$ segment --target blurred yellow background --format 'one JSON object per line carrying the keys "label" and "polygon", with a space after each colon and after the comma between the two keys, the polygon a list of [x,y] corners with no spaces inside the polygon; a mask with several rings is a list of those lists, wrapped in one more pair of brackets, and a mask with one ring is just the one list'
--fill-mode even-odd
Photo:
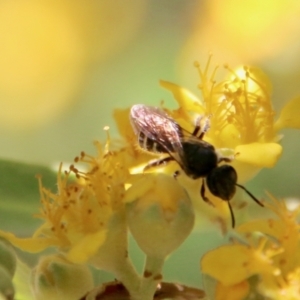
{"label": "blurred yellow background", "polygon": [[[217,0],[161,1],[139,0],[17,0],[0,2],[0,139],[0,156],[5,159],[48,165],[61,161],[69,162],[82,150],[94,153],[92,140],[104,138],[103,127],[107,125],[111,127],[113,136],[118,136],[111,113],[114,108],[127,107],[137,103],[145,103],[156,105],[163,99],[170,105],[174,105],[171,96],[159,87],[158,80],[165,79],[186,87],[196,94],[199,81],[193,62],[197,60],[202,64],[206,62],[209,52],[213,53],[213,64],[228,64],[233,68],[241,64],[258,66],[269,76],[273,84],[273,97],[275,109],[279,111],[286,101],[300,94],[300,2],[296,0],[257,1]],[[267,189],[274,193],[280,191],[282,195],[297,194],[299,183],[293,174],[298,170],[299,155],[297,149],[300,145],[297,130],[286,130],[283,141],[284,155],[274,170],[265,170],[255,182],[255,189],[261,191]],[[284,181],[280,175],[287,170]],[[288,184],[289,190],[284,189]]]}
{"label": "blurred yellow background", "polygon": [[[168,107],[176,107],[172,95],[159,86],[159,79],[170,81],[185,87],[199,96],[199,77],[193,64],[196,59],[203,66],[207,61],[209,53],[213,53],[212,65],[229,64],[232,69],[241,65],[253,65],[262,69],[273,83],[273,99],[275,111],[279,112],[286,102],[300,94],[300,0],[188,0],[126,0],[2,0],[0,7],[0,159],[52,166],[61,161],[67,166],[82,150],[94,154],[93,140],[104,140],[103,126],[110,126],[112,137],[118,137],[112,114],[114,108],[124,108],[139,103],[158,105],[163,99]],[[265,189],[278,197],[295,197],[299,199],[300,193],[299,171],[300,161],[300,142],[298,130],[284,130],[282,142],[284,153],[275,168],[262,170],[252,181],[246,184],[248,189],[258,197],[263,197]],[[223,238],[219,233],[212,232],[208,226],[203,234],[196,232],[171,257],[166,263],[166,279],[187,282],[197,286],[201,278],[198,266],[199,257]],[[31,218],[33,204],[38,205],[39,197],[32,194],[22,196],[23,190],[14,187],[19,183],[5,177],[8,171],[1,169],[2,184],[7,187],[4,194],[15,188],[18,192],[16,204],[3,202],[2,221],[17,223],[21,232],[33,229],[29,222],[23,222],[22,216]],[[133,241],[128,252],[138,253],[134,259],[140,267],[143,263],[144,256]],[[32,189],[38,193],[38,187],[32,174],[36,172],[34,167],[31,173],[21,172],[20,176],[32,181]],[[42,179],[48,185],[46,176]],[[101,273],[99,281],[103,280]]]}

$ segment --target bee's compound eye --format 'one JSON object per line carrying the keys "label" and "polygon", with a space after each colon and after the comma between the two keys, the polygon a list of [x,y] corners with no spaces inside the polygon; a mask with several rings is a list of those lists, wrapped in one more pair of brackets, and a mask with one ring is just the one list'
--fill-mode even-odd
{"label": "bee's compound eye", "polygon": [[208,175],[206,179],[207,185],[211,193],[216,196],[226,201],[228,201],[234,196],[236,189],[237,178],[237,174],[235,170],[232,166],[228,165],[223,165],[213,169]]}

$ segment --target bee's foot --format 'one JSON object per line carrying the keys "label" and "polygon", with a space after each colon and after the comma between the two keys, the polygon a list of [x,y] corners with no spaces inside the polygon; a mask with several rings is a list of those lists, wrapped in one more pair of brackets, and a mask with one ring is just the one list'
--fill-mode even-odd
{"label": "bee's foot", "polygon": [[215,207],[215,205],[206,197],[202,199],[209,205],[213,207]]}
{"label": "bee's foot", "polygon": [[180,175],[180,171],[178,170],[176,171],[175,171],[173,175],[174,179],[178,179],[176,178]]}

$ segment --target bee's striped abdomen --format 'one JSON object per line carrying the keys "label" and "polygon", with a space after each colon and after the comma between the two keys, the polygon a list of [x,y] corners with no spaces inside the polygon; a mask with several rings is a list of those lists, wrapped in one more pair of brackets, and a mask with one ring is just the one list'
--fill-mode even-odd
{"label": "bee's striped abdomen", "polygon": [[149,138],[142,132],[140,132],[138,136],[138,142],[140,147],[150,152],[159,153],[167,153],[166,149],[154,140]]}

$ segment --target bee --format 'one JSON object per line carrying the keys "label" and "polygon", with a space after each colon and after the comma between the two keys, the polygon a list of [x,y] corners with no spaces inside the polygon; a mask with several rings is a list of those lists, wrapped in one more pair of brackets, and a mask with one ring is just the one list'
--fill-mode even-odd
{"label": "bee", "polygon": [[[203,200],[209,204],[212,204],[205,194],[205,184],[212,194],[227,202],[230,212],[233,229],[235,226],[235,220],[233,211],[230,202],[236,191],[236,187],[243,189],[259,206],[264,206],[254,195],[243,186],[237,183],[238,178],[236,170],[229,164],[233,159],[233,157],[227,157],[222,155],[209,143],[202,139],[209,128],[209,118],[205,119],[202,129],[200,125],[201,117],[198,117],[193,132],[189,133],[182,128],[179,124],[164,111],[162,109],[141,104],[137,104],[131,107],[130,116],[130,120],[134,131],[138,138],[138,143],[141,148],[149,152],[160,154],[168,154],[165,157],[158,159],[147,164],[144,170],[157,166],[165,164],[171,161],[176,161],[185,174],[193,179],[203,178],[200,190],[200,194]],[[179,174],[177,170],[174,175],[175,179]],[[221,161],[225,163],[220,165]]]}

